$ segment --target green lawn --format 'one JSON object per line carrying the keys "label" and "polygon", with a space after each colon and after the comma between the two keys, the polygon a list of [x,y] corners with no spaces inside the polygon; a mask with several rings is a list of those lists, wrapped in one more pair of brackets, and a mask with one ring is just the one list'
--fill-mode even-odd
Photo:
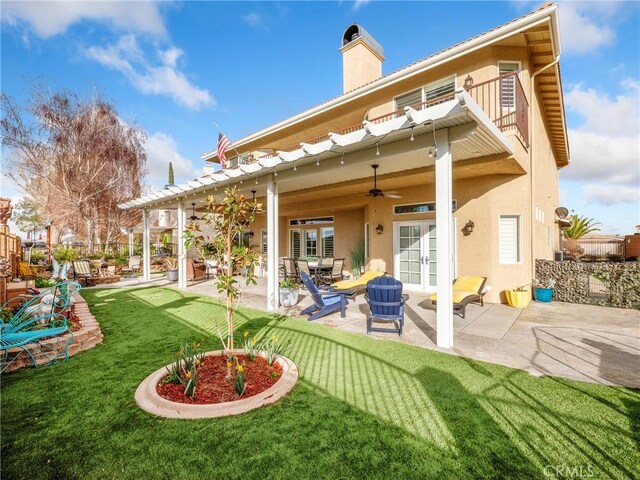
{"label": "green lawn", "polygon": [[594,472],[593,478],[637,478],[640,461],[640,392],[552,378],[535,378],[520,371],[340,331],[298,319],[284,318],[253,310],[239,310],[237,317],[238,330],[265,336],[275,334],[290,344],[287,355],[299,365],[300,379],[292,393],[274,405],[235,417],[193,421],[158,419],[136,408],[133,395],[141,379],[169,361],[181,341],[201,341],[208,350],[220,347],[211,329],[214,321],[222,322],[223,311],[215,300],[166,288],[142,288],[125,290],[108,289],[82,291],[104,332],[104,343],[60,365],[6,375],[2,379],[2,478],[21,479],[129,479],[336,478],[545,478],[545,467],[582,468],[582,473]]}

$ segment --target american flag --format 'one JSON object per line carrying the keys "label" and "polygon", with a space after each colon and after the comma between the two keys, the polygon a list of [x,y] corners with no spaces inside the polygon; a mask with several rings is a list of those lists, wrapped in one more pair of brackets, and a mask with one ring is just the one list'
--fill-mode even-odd
{"label": "american flag", "polygon": [[221,132],[219,132],[218,142],[217,147],[217,151],[221,166],[223,169],[226,168],[226,153],[227,149],[231,146],[231,143],[227,137]]}

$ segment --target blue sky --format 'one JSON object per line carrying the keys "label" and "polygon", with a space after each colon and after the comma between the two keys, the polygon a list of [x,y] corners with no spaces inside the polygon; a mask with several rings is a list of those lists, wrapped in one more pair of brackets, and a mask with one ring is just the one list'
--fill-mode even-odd
{"label": "blue sky", "polygon": [[[2,2],[1,20],[1,91],[23,102],[33,81],[88,94],[95,89],[114,102],[123,119],[139,124],[147,130],[148,181],[151,186],[165,185],[168,160],[173,161],[178,182],[196,177],[202,170],[201,154],[216,147],[217,124],[232,141],[342,93],[342,60],[338,50],[343,30],[352,22],[360,23],[385,47],[384,73],[388,73],[435,52],[515,18],[541,5],[534,2],[238,2],[67,2]],[[640,219],[640,2],[560,2],[562,54],[561,63],[570,140],[572,165],[560,172],[561,204],[601,221],[603,233],[631,233]],[[21,194],[3,175],[2,194],[18,199]]]}

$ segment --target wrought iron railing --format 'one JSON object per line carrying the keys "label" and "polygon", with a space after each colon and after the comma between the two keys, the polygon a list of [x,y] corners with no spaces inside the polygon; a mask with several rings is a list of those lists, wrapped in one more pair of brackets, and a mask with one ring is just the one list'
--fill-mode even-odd
{"label": "wrought iron railing", "polygon": [[[517,72],[512,72],[475,85],[465,83],[465,87],[469,94],[501,131],[515,130],[525,145],[529,147],[529,135],[528,114],[529,104],[518,76]],[[421,110],[452,100],[455,96],[455,92],[450,92],[410,106],[416,110]],[[402,116],[406,111],[402,108],[386,114],[370,119],[371,123],[379,124]],[[344,135],[364,128],[361,122],[336,131],[336,133]],[[330,135],[326,134],[306,141],[304,143],[314,144],[328,139]],[[278,150],[287,152],[299,149],[299,143]],[[277,156],[273,153],[259,158],[264,159]],[[238,166],[231,163],[230,167]],[[252,157],[252,162],[258,160]]]}
{"label": "wrought iron railing", "polygon": [[529,142],[528,112],[529,104],[518,76],[517,72],[512,72],[484,82],[466,87],[469,94],[501,131],[516,130],[524,143],[528,148]]}

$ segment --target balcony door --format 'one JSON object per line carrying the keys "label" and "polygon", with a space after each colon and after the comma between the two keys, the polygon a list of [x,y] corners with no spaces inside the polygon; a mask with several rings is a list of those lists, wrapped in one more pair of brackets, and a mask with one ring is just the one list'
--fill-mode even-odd
{"label": "balcony door", "polygon": [[[435,292],[437,285],[437,261],[436,238],[436,226],[435,221],[400,221],[394,223],[394,277],[398,279],[404,284],[404,288],[409,291],[428,293]],[[455,274],[455,219],[454,221],[454,246],[453,250],[454,276]]]}

